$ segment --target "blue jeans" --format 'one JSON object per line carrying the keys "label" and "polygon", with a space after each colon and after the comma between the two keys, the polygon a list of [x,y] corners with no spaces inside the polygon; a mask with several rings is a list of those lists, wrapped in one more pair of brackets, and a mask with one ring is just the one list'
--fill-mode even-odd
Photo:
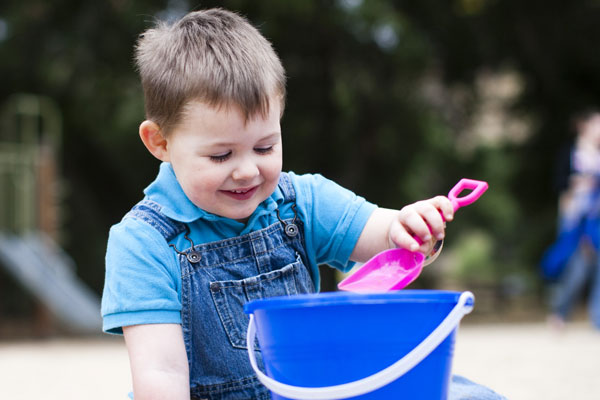
{"label": "blue jeans", "polygon": [[506,400],[506,397],[500,395],[488,388],[475,383],[459,375],[453,375],[449,387],[448,400]]}
{"label": "blue jeans", "polygon": [[590,292],[588,304],[588,310],[590,318],[594,325],[600,329],[600,260],[599,255],[590,244],[585,243],[581,243],[569,260],[567,265],[558,283],[555,288],[551,300],[551,308],[553,313],[559,316],[564,320],[568,319],[573,309],[581,298],[588,282],[590,283]]}

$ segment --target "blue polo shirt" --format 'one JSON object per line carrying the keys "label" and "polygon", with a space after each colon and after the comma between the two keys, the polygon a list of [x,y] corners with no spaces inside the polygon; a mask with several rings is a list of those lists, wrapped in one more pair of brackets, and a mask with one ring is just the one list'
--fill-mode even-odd
{"label": "blue polo shirt", "polygon": [[[113,226],[110,231],[107,247],[105,283],[102,300],[103,330],[110,333],[122,333],[122,326],[159,323],[181,323],[181,271],[177,255],[159,232],[143,221],[128,218]],[[349,270],[353,265],[349,258],[366,222],[376,206],[318,174],[297,175],[290,171],[290,175],[296,194],[296,206],[299,218],[304,222],[306,247],[310,271],[318,291],[319,285],[319,264],[327,264],[343,271]],[[157,178],[144,191],[145,197],[162,205],[162,212],[170,218],[187,224],[190,229],[189,237],[196,245],[230,238],[265,228],[278,221],[274,209],[279,209],[282,218],[293,218],[292,203],[286,202],[278,186],[272,195],[259,205],[246,224],[210,213],[191,203],[181,188],[169,163],[162,163]],[[188,240],[180,234],[173,242],[177,249],[183,250],[191,247]]]}

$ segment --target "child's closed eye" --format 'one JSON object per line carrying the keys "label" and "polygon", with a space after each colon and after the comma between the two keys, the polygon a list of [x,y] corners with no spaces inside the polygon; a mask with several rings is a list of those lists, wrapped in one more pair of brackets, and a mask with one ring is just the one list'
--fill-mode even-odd
{"label": "child's closed eye", "polygon": [[214,162],[223,162],[225,161],[231,156],[232,152],[230,151],[227,152],[222,154],[213,155],[209,156],[210,160]]}
{"label": "child's closed eye", "polygon": [[267,154],[272,152],[273,150],[273,145],[265,147],[260,147],[254,148],[254,151],[259,154]]}

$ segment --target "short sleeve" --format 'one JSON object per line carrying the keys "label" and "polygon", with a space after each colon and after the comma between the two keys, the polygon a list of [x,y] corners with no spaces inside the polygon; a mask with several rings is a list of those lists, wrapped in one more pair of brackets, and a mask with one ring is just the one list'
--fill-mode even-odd
{"label": "short sleeve", "polygon": [[163,323],[181,323],[181,282],[178,265],[166,241],[161,234],[145,222],[134,219],[126,219],[111,228],[107,245],[105,283],[102,299],[103,332],[121,334],[123,326]]}
{"label": "short sleeve", "polygon": [[295,187],[297,195],[297,202],[305,224],[307,250],[313,253],[315,263],[320,264],[326,263],[343,271],[350,270],[354,263],[350,263],[349,258],[368,219],[377,206],[330,180],[318,174],[295,175],[291,173],[292,181]]}

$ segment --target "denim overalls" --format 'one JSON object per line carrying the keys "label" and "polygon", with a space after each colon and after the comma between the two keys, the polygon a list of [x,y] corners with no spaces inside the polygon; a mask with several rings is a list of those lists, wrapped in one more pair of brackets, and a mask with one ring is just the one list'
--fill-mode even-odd
{"label": "denim overalls", "polygon": [[[189,365],[191,394],[192,399],[244,399],[253,400],[270,399],[270,392],[258,381],[249,363],[246,344],[248,317],[243,310],[243,305],[251,300],[269,297],[314,292],[315,288],[306,265],[307,260],[304,242],[304,231],[302,222],[294,215],[282,220],[278,214],[279,221],[263,229],[229,239],[192,246],[188,249],[178,249],[172,244],[173,251],[178,253],[182,277],[182,327]],[[187,226],[160,213],[160,205],[149,200],[142,200],[125,217],[140,219],[148,223],[160,232],[168,243],[177,236],[187,232]],[[295,192],[289,176],[282,172],[279,182],[285,201],[295,203]]]}

